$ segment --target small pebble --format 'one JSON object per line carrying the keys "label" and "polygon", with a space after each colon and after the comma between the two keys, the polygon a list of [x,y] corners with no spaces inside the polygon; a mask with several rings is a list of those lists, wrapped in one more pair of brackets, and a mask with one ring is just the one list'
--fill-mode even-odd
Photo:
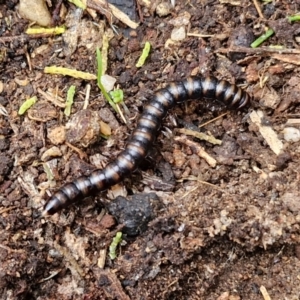
{"label": "small pebble", "polygon": [[182,27],[175,28],[172,30],[171,35],[171,39],[174,41],[180,41],[185,39],[186,35],[186,31],[184,26],[180,26]]}
{"label": "small pebble", "polygon": [[283,129],[284,139],[288,142],[296,142],[300,141],[300,130],[296,128],[292,127],[287,127]]}
{"label": "small pebble", "polygon": [[190,23],[191,15],[187,12],[186,11],[180,14],[175,18],[170,20],[169,23],[169,24],[174,26],[175,27],[186,26],[190,25]]}
{"label": "small pebble", "polygon": [[113,77],[106,74],[102,76],[101,77],[101,82],[107,92],[108,92],[112,91],[116,82],[116,79]]}
{"label": "small pebble", "polygon": [[[228,40],[229,48],[236,47],[249,47],[252,42],[254,41],[254,35],[251,28],[243,26],[239,26],[232,32]],[[236,61],[244,58],[246,55],[245,53],[235,52],[229,52],[229,56],[232,61]]]}
{"label": "small pebble", "polygon": [[227,291],[223,293],[216,299],[219,300],[229,300],[229,297],[230,295],[228,291]]}
{"label": "small pebble", "polygon": [[169,2],[164,2],[159,4],[158,4],[156,8],[156,12],[159,17],[163,17],[169,15],[171,11],[172,6],[171,5]]}
{"label": "small pebble", "polygon": [[110,136],[112,132],[111,129],[111,127],[109,125],[102,121],[98,122],[100,123],[100,131],[103,135],[108,136]]}
{"label": "small pebble", "polygon": [[49,12],[45,1],[43,0],[20,0],[19,9],[19,14],[24,18],[41,26],[47,27],[50,26],[51,22],[51,16]]}
{"label": "small pebble", "polygon": [[0,81],[0,95],[2,93],[4,89],[4,85],[2,81]]}
{"label": "small pebble", "polygon": [[64,126],[59,126],[54,128],[48,129],[48,135],[47,135],[52,144],[56,145],[64,143],[65,139],[66,139],[66,135],[65,128]]}

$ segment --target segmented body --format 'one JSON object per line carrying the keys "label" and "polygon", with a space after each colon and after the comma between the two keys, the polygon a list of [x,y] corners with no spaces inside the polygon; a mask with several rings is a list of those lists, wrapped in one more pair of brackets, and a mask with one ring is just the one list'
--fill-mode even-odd
{"label": "segmented body", "polygon": [[146,106],[131,137],[128,142],[124,151],[119,154],[116,159],[107,165],[104,169],[95,170],[88,176],[83,176],[76,179],[72,182],[65,185],[56,192],[50,199],[45,207],[44,214],[53,214],[77,201],[93,194],[98,191],[102,191],[121,181],[126,176],[136,169],[140,162],[145,156],[155,137],[162,120],[166,115],[169,109],[173,107],[178,102],[190,99],[199,99],[204,98],[220,100],[230,108],[239,109],[245,106],[249,103],[250,97],[247,93],[235,85],[233,85],[226,81],[220,81],[213,77],[191,77],[179,82],[169,84],[164,88],[157,91]]}

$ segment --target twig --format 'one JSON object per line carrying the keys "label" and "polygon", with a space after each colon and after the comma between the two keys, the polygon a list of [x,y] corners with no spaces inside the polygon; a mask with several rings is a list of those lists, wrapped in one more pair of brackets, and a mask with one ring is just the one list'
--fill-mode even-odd
{"label": "twig", "polygon": [[252,43],[250,44],[251,48],[256,48],[269,38],[271,36],[274,34],[274,30],[272,29],[268,29],[265,33],[260,36]]}
{"label": "twig", "polygon": [[62,98],[60,101],[60,97],[59,97],[56,95],[50,94],[50,92],[46,92],[42,91],[39,87],[37,90],[37,92],[41,95],[48,101],[57,106],[61,108],[65,108],[66,107],[65,103],[61,102],[62,101],[64,100]]}
{"label": "twig", "polygon": [[199,139],[204,140],[212,144],[219,145],[223,144],[222,143],[222,141],[218,139],[217,139],[211,135],[208,135],[204,133],[188,129],[184,128],[180,128],[182,129],[177,129],[177,131],[186,135],[195,137]]}
{"label": "twig", "polygon": [[22,43],[26,42],[30,39],[32,38],[36,38],[36,36],[32,37],[34,36],[29,36],[24,34],[20,34],[22,35],[12,36],[0,37],[0,43],[4,44],[6,43],[10,43],[16,40],[21,42]]}
{"label": "twig", "polygon": [[253,0],[254,5],[258,13],[260,18],[263,19],[264,19],[264,17],[260,8],[259,3],[258,5],[257,0]]}
{"label": "twig", "polygon": [[281,49],[269,47],[250,48],[241,46],[234,46],[236,47],[226,48],[221,48],[215,51],[217,53],[223,53],[227,54],[229,52],[239,52],[253,54],[267,54],[271,53],[290,54],[300,54],[300,50],[298,49],[284,49],[286,48]]}
{"label": "twig", "polygon": [[101,8],[107,5],[113,16],[114,16],[122,22],[128,26],[133,29],[135,29],[137,28],[139,24],[131,20],[128,16],[113,5],[109,3],[108,3],[104,0],[89,0],[87,3],[87,7],[88,7],[101,12]]}
{"label": "twig", "polygon": [[23,253],[26,251],[22,249],[13,249],[7,246],[0,244],[0,248],[4,249],[10,253],[12,252],[13,253]]}
{"label": "twig", "polygon": [[199,37],[203,38],[208,37],[213,37],[216,35],[212,34],[205,34],[191,33],[187,33],[187,36],[195,37]]}
{"label": "twig", "polygon": [[[200,184],[206,185],[215,189],[217,189],[221,191],[223,191],[223,189],[218,186],[205,181],[203,181],[198,178],[194,176],[188,176],[190,177],[186,177],[179,180],[177,180],[177,182],[190,181],[195,181]],[[185,193],[181,198],[181,199],[185,199],[189,194],[193,192],[199,188],[199,185],[198,185],[193,188]]]}
{"label": "twig", "polygon": [[136,1],[137,8],[140,21],[143,23],[144,22],[142,10],[141,11],[141,6],[139,2],[140,1]]}
{"label": "twig", "polygon": [[87,154],[83,152],[83,151],[71,144],[67,142],[65,142],[67,146],[77,153],[78,153],[78,154],[80,158],[81,159],[85,159],[87,158]]}
{"label": "twig", "polygon": [[261,292],[264,299],[265,300],[271,300],[271,299],[265,287],[264,286],[260,286],[260,292]]}
{"label": "twig", "polygon": [[250,118],[253,123],[258,127],[260,133],[273,152],[278,156],[281,152],[283,148],[283,144],[281,140],[279,138],[276,132],[269,126],[267,126],[263,123],[264,115],[263,111],[259,110],[255,111],[250,112]]}
{"label": "twig", "polygon": [[13,209],[17,208],[17,206],[10,206],[12,207],[8,207],[6,208],[0,209],[0,214],[7,212]]}
{"label": "twig", "polygon": [[29,69],[29,71],[32,71],[32,67],[31,60],[30,56],[27,50],[26,50],[25,54]]}
{"label": "twig", "polygon": [[63,0],[59,0],[56,5],[53,11],[52,16],[52,20],[51,22],[53,26],[57,26],[56,25],[60,19],[60,15],[59,17],[61,7],[62,5]]}
{"label": "twig", "polygon": [[215,167],[217,163],[217,161],[212,157],[198,144],[186,138],[188,137],[184,136],[181,136],[179,137],[175,137],[175,141],[177,141],[186,145],[194,149],[197,155],[205,160],[211,167]]}
{"label": "twig", "polygon": [[207,125],[208,124],[209,124],[216,121],[217,120],[228,114],[228,112],[227,112],[225,113],[224,113],[218,116],[217,117],[210,120],[198,126],[200,128],[201,128]]}
{"label": "twig", "polygon": [[104,291],[107,298],[111,299],[115,299],[130,300],[128,296],[124,291],[119,279],[118,278],[114,272],[109,269],[98,269],[97,272],[98,281],[105,284],[101,285],[101,287]]}
{"label": "twig", "polygon": [[89,103],[90,95],[91,85],[89,84],[87,84],[86,89],[85,99],[84,102],[83,109],[87,109]]}

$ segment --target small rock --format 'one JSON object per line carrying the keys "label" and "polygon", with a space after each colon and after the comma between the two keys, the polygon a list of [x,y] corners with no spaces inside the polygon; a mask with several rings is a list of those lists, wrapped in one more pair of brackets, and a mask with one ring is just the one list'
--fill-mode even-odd
{"label": "small rock", "polygon": [[66,138],[67,142],[76,146],[81,146],[85,148],[94,143],[100,138],[100,133],[106,136],[111,136],[111,129],[109,125],[103,122],[100,118],[98,113],[88,109],[79,111],[73,115],[69,121],[66,126]]}
{"label": "small rock", "polygon": [[190,24],[191,15],[187,12],[184,12],[180,14],[175,18],[170,20],[169,23],[170,24],[174,26],[174,27],[187,26]]}
{"label": "small rock", "polygon": [[119,195],[117,198],[110,202],[107,208],[111,215],[112,215],[117,219],[119,224],[124,224],[122,231],[130,236],[134,236],[146,231],[148,227],[148,223],[156,216],[157,210],[161,208],[161,204],[158,196],[154,193],[150,193],[146,194],[137,194],[133,195],[131,201]]}
{"label": "small rock", "polygon": [[62,144],[65,140],[66,133],[65,132],[65,127],[63,126],[59,126],[48,130],[48,138],[50,139],[51,143],[55,145]]}
{"label": "small rock", "polygon": [[74,145],[80,145],[84,147],[87,147],[97,141],[99,137],[100,129],[100,121],[99,117],[97,113],[91,110],[86,109],[79,111],[71,117],[70,121],[67,123],[66,128],[67,132],[66,133],[66,141]]}
{"label": "small rock", "polygon": [[300,195],[296,192],[286,192],[281,198],[282,201],[286,206],[289,210],[295,213],[299,212],[300,210]]}
{"label": "small rock", "polygon": [[10,140],[5,137],[5,136],[0,134],[0,149],[1,151],[4,150],[8,149],[10,144]]}
{"label": "small rock", "polygon": [[58,114],[58,112],[55,106],[47,102],[43,101],[39,102],[38,102],[28,110],[28,117],[31,119],[36,120],[34,121],[46,122],[51,120],[57,118]]}
{"label": "small rock", "polygon": [[19,14],[24,18],[29,20],[29,21],[37,23],[37,24],[45,27],[50,26],[51,22],[51,16],[49,12],[46,4],[44,0],[20,0],[19,10]]}
{"label": "small rock", "polygon": [[[234,30],[233,31],[230,36],[228,41],[229,47],[229,49],[235,47],[249,47],[250,45],[254,40],[254,35],[251,28],[243,26],[239,26]],[[244,58],[246,55],[245,53],[237,52],[229,52],[229,56],[232,61],[236,61]]]}
{"label": "small rock", "polygon": [[292,127],[287,127],[283,129],[284,139],[288,142],[298,142],[300,139],[300,130],[296,128]]}
{"label": "small rock", "polygon": [[104,215],[99,224],[101,226],[106,229],[108,229],[114,226],[116,222],[115,221],[115,220],[111,215],[107,214],[105,215]]}
{"label": "small rock", "polygon": [[177,27],[172,30],[171,35],[171,39],[174,41],[180,41],[185,39],[186,35],[186,31],[184,26],[182,26],[177,28]]}
{"label": "small rock", "polygon": [[7,156],[3,154],[1,154],[0,157],[0,175],[7,175],[11,169],[13,165],[13,159],[9,156]]}
{"label": "small rock", "polygon": [[156,12],[159,17],[163,17],[169,15],[171,11],[172,5],[171,7],[171,3],[167,2],[163,2],[163,3],[158,4],[156,8]]}
{"label": "small rock", "polygon": [[102,76],[101,77],[101,82],[107,92],[108,92],[112,91],[116,82],[116,79],[113,77],[106,74]]}
{"label": "small rock", "polygon": [[281,170],[285,169],[288,165],[288,164],[292,159],[291,154],[287,152],[283,152],[281,153],[277,156],[275,166],[276,164],[277,169]]}
{"label": "small rock", "polygon": [[229,300],[229,296],[230,296],[229,292],[225,292],[221,294],[217,299],[218,300]]}
{"label": "small rock", "polygon": [[173,150],[174,164],[176,168],[181,168],[184,164],[186,162],[185,155],[181,150],[175,149]]}
{"label": "small rock", "polygon": [[262,107],[266,107],[274,109],[278,106],[281,100],[281,99],[277,92],[274,88],[270,87],[265,89],[264,90],[264,96],[260,99],[259,103]]}
{"label": "small rock", "polygon": [[299,261],[300,259],[300,245],[299,244],[295,246],[295,254]]}
{"label": "small rock", "polygon": [[105,107],[101,109],[98,112],[100,119],[107,123],[108,123],[111,128],[111,129],[115,130],[119,128],[120,127],[119,123],[116,118],[115,116],[109,108]]}
{"label": "small rock", "polygon": [[110,136],[111,134],[111,127],[109,125],[102,121],[100,121],[100,130],[101,134],[102,134],[106,136]]}

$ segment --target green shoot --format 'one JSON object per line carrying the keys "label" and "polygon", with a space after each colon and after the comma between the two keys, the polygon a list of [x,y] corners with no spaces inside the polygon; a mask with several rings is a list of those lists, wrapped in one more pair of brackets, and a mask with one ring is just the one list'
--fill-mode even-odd
{"label": "green shoot", "polygon": [[117,232],[115,237],[114,237],[112,242],[109,247],[109,255],[112,260],[114,260],[116,257],[116,249],[119,243],[120,244],[122,240],[122,232]]}
{"label": "green shoot", "polygon": [[274,34],[274,31],[272,29],[268,29],[265,34],[262,35],[254,41],[251,45],[252,48],[256,48],[262,43],[266,40],[272,35]]}
{"label": "green shoot", "polygon": [[97,84],[100,89],[102,93],[106,99],[116,112],[118,112],[117,108],[115,104],[105,89],[101,82],[102,70],[102,56],[101,52],[98,47],[96,50],[97,58]]}
{"label": "green shoot", "polygon": [[151,45],[150,42],[146,42],[141,55],[136,65],[137,68],[142,67],[144,64],[146,60],[149,55],[151,49]]}
{"label": "green shoot", "polygon": [[117,104],[123,102],[124,98],[124,94],[122,90],[121,89],[118,89],[114,90],[110,92],[110,96],[111,96],[113,101]]}
{"label": "green shoot", "polygon": [[23,115],[28,109],[36,103],[37,99],[37,97],[35,96],[33,97],[32,97],[28,99],[23,103],[22,104],[19,109],[18,113],[19,115]]}
{"label": "green shoot", "polygon": [[86,5],[80,0],[67,0],[72,3],[76,6],[84,10],[86,9]]}
{"label": "green shoot", "polygon": [[70,116],[71,111],[71,107],[74,101],[75,90],[76,88],[73,84],[68,90],[67,95],[66,106],[64,112],[64,113],[66,116]]}
{"label": "green shoot", "polygon": [[300,21],[300,15],[293,15],[295,16],[291,16],[287,17],[289,22],[291,22]]}

